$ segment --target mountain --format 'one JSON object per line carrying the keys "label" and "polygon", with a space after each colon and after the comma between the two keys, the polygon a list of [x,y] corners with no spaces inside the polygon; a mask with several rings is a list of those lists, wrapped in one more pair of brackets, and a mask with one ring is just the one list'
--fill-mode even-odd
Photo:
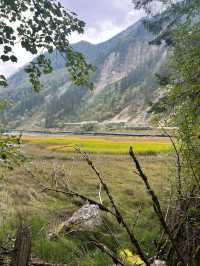
{"label": "mountain", "polygon": [[154,37],[145,29],[142,19],[126,30],[107,41],[96,45],[83,41],[73,45],[74,49],[85,54],[87,60],[96,66],[97,70],[93,77],[95,88],[94,92],[90,92],[86,88],[76,87],[71,83],[68,77],[63,58],[55,52],[51,56],[52,63],[54,67],[54,72],[41,78],[45,88],[38,94],[32,91],[31,86],[23,69],[20,70],[9,79],[9,87],[0,93],[0,97],[5,99],[10,103],[4,115],[4,120],[9,121],[9,125],[16,127],[25,127],[31,129],[38,127],[56,127],[68,122],[76,122],[88,120],[108,121],[125,121],[134,122],[138,125],[143,125],[148,123],[148,111],[153,103],[159,95],[155,78],[155,73],[158,72],[166,57],[166,47],[162,46],[154,46],[147,43]]}

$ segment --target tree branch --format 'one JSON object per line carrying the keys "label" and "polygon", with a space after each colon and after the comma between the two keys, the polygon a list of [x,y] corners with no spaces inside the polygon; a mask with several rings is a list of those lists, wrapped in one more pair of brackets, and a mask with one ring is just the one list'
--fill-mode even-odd
{"label": "tree branch", "polygon": [[182,263],[185,266],[187,266],[187,264],[184,259],[178,247],[166,222],[161,208],[160,203],[157,196],[154,191],[151,187],[150,185],[147,177],[143,171],[137,158],[134,152],[132,147],[130,147],[130,149],[129,153],[131,157],[132,158],[137,170],[145,185],[148,192],[151,197],[153,205],[154,210],[158,217],[161,225],[165,231],[166,234],[168,235],[173,247],[176,252],[179,259]]}
{"label": "tree branch", "polygon": [[109,209],[100,203],[86,196],[80,194],[76,192],[70,190],[66,191],[60,189],[56,189],[49,187],[45,187],[42,191],[42,192],[53,191],[51,192],[61,193],[67,196],[82,198],[80,199],[87,201],[91,204],[97,205],[98,206],[100,210],[107,212],[113,215],[114,217],[115,215],[115,213],[114,213]]}
{"label": "tree branch", "polygon": [[93,244],[104,253],[110,257],[115,264],[123,266],[128,266],[126,265],[117,258],[116,256],[108,247],[101,243],[96,241],[92,241],[92,245]]}
{"label": "tree branch", "polygon": [[151,265],[150,264],[139,243],[135,236],[135,235],[130,229],[123,216],[115,203],[115,202],[111,193],[107,185],[104,181],[103,178],[100,173],[95,166],[92,161],[87,154],[83,152],[78,148],[76,148],[77,152],[78,152],[81,154],[88,164],[90,166],[97,176],[110,201],[112,206],[115,211],[115,216],[119,224],[123,226],[127,233],[132,244],[136,250],[141,259],[144,261],[147,266]]}

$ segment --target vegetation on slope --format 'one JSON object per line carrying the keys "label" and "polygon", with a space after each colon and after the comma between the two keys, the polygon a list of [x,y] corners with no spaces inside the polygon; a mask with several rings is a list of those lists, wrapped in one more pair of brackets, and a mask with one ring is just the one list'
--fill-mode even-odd
{"label": "vegetation on slope", "polygon": [[11,103],[5,112],[5,120],[12,122],[12,126],[16,127],[21,125],[30,127],[30,122],[32,119],[32,124],[41,127],[55,127],[65,122],[89,120],[100,120],[111,119],[129,105],[133,108],[126,114],[131,118],[137,114],[139,104],[144,106],[144,110],[148,107],[155,97],[154,93],[157,87],[154,78],[154,74],[163,62],[165,57],[165,47],[149,47],[148,42],[152,38],[152,34],[145,29],[141,20],[123,32],[104,43],[94,45],[82,42],[73,46],[75,50],[83,51],[90,62],[96,65],[97,69],[93,77],[96,90],[93,94],[84,88],[78,88],[71,85],[66,74],[66,68],[62,57],[54,53],[49,56],[55,69],[51,74],[43,76],[41,79],[44,89],[37,95],[31,90],[31,86],[22,70],[15,74],[10,80],[10,86],[7,91],[2,92],[1,95]]}

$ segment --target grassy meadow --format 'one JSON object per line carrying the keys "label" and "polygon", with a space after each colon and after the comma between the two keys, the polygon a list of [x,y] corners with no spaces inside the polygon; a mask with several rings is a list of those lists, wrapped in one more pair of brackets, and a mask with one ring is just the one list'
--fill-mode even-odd
{"label": "grassy meadow", "polygon": [[[168,203],[166,199],[170,192],[174,167],[174,159],[171,146],[168,140],[156,138],[123,138],[67,137],[63,138],[41,137],[23,137],[22,151],[26,158],[24,163],[12,171],[8,170],[6,174],[2,175],[4,179],[0,192],[0,209],[3,215],[0,219],[1,226],[0,231],[0,242],[5,241],[7,236],[14,237],[16,225],[21,219],[30,225],[33,241],[33,256],[52,263],[65,263],[72,266],[78,265],[83,266],[113,266],[112,261],[92,246],[90,240],[95,238],[103,242],[117,253],[121,249],[131,247],[128,238],[122,227],[117,224],[108,214],[103,214],[104,222],[101,229],[94,232],[75,232],[65,235],[61,234],[56,240],[48,240],[49,233],[56,232],[59,224],[66,220],[76,210],[86,202],[76,198],[71,198],[55,193],[42,193],[43,186],[68,187],[98,201],[99,183],[97,178],[92,170],[78,153],[74,152],[74,145],[80,146],[83,151],[87,151],[107,183],[117,204],[131,228],[147,253],[151,255],[154,248],[153,240],[158,239],[159,225],[153,211],[151,202],[141,180],[134,171],[134,166],[128,154],[129,146],[133,146],[141,162],[143,168],[149,177],[149,181],[154,188],[164,206]],[[109,202],[106,196],[102,191],[102,199],[105,205],[109,206]]]}

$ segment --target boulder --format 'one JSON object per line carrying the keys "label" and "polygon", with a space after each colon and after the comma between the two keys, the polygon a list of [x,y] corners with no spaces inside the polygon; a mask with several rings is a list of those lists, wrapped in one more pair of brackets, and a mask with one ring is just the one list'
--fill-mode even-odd
{"label": "boulder", "polygon": [[166,262],[165,261],[157,260],[159,259],[155,260],[154,260],[153,264],[150,265],[152,266],[167,266]]}
{"label": "boulder", "polygon": [[79,231],[83,230],[92,231],[96,229],[98,227],[102,225],[102,221],[101,212],[98,206],[93,204],[86,204],[83,206],[72,215],[67,221],[63,223],[63,230],[64,232],[73,231]]}

